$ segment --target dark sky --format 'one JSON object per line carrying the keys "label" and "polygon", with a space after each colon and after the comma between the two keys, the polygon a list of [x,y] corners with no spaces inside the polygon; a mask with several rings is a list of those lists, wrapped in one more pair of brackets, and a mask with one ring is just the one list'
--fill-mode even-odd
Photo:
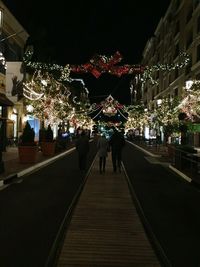
{"label": "dark sky", "polygon": [[[41,61],[57,63],[63,65],[68,64],[79,64],[88,62],[94,54],[112,56],[117,50],[122,54],[123,58],[120,64],[137,64],[140,62],[143,50],[147,41],[153,34],[160,19],[165,13],[171,0],[153,0],[149,1],[135,0],[73,0],[58,0],[52,3],[44,0],[2,0],[30,35],[30,40],[34,45],[36,53]],[[91,74],[84,74],[82,75],[77,75],[77,78],[83,78],[88,89],[89,89],[92,102],[98,102],[101,97],[110,94],[121,103],[130,104],[129,89],[130,75],[125,75],[120,78],[106,74],[97,79]]]}

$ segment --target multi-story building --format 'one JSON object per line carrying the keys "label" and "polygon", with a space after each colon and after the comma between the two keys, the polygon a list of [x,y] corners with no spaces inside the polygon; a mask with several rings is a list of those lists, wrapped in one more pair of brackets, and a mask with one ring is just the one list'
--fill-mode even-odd
{"label": "multi-story building", "polygon": [[[159,99],[170,99],[177,98],[181,99],[183,95],[183,91],[187,80],[200,80],[200,0],[172,0],[164,16],[160,20],[155,31],[153,36],[147,41],[143,54],[142,65],[150,67],[153,66],[158,66],[158,71],[152,72],[152,80],[148,79],[141,91],[142,101],[149,110],[153,110],[157,105]],[[190,59],[189,64],[185,67],[181,67],[180,56],[181,53],[186,53]],[[160,65],[166,66],[168,65],[176,65],[180,66],[171,70],[164,70],[164,68],[159,68]],[[195,145],[200,145],[199,136],[196,141],[192,142]]]}
{"label": "multi-story building", "polygon": [[182,96],[182,91],[185,86],[185,81],[192,79],[196,79],[200,80],[200,4],[199,0],[172,0],[164,17],[160,21],[154,33],[154,36],[150,39],[148,41],[143,52],[143,56],[142,65],[147,66],[151,66],[160,64],[179,64],[180,57],[179,57],[182,52],[186,52],[190,58],[190,62],[186,68],[175,69],[170,71],[165,71],[161,69],[158,71],[153,73],[153,79],[158,82],[154,84],[149,80],[148,80],[143,89],[142,95],[143,101],[150,109],[156,106],[156,99],[180,97]]}
{"label": "multi-story building", "polygon": [[23,113],[23,105],[22,100],[19,99],[18,95],[13,95],[13,86],[16,80],[19,82],[23,77],[23,73],[21,69],[22,62],[22,58],[24,53],[24,48],[28,37],[28,33],[26,31],[11,13],[2,1],[0,0],[0,56],[0,121],[0,149],[5,150],[8,138],[12,138],[17,137],[19,132],[22,127]]}

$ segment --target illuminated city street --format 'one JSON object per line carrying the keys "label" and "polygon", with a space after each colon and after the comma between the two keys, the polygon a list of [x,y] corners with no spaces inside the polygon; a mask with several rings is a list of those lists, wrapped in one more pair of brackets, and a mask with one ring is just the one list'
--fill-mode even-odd
{"label": "illuminated city street", "polygon": [[66,1],[62,0],[53,4],[37,0],[0,0],[0,202],[0,267],[168,267],[199,267],[200,221],[199,203],[200,199],[200,5],[200,0],[124,1],[117,0],[101,1]]}

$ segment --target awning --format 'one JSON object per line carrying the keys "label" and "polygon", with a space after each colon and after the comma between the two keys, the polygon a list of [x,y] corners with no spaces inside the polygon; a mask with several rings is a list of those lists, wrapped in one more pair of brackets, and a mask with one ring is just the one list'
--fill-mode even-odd
{"label": "awning", "polygon": [[0,93],[0,105],[3,106],[13,106],[14,104],[12,101],[7,98],[5,94]]}

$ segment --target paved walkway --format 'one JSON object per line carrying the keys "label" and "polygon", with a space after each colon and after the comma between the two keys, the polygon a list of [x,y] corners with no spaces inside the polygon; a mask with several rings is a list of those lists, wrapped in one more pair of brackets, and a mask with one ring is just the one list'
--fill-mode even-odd
{"label": "paved walkway", "polygon": [[100,175],[98,167],[98,156],[96,159],[87,179],[87,180],[73,214],[71,222],[67,230],[58,261],[57,266],[77,266],[81,267],[96,266],[113,266],[117,267],[140,266],[160,266],[158,259],[146,235],[130,193],[124,172],[120,173],[113,173],[110,154],[107,160],[106,173]]}

